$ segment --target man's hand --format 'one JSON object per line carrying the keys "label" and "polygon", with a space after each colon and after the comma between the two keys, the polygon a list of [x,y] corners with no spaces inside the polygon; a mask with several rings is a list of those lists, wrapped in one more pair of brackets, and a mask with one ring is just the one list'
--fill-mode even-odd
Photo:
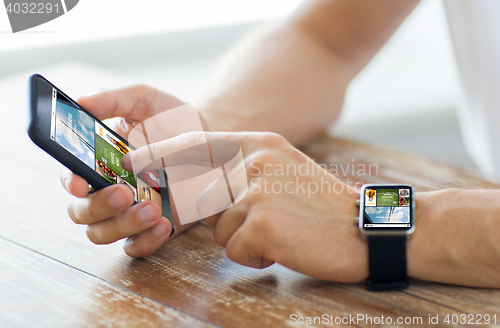
{"label": "man's hand", "polygon": [[[133,206],[133,193],[124,185],[114,185],[90,194],[88,182],[64,168],[61,172],[61,183],[69,193],[75,196],[68,204],[68,212],[72,220],[78,224],[84,224],[88,226],[87,233],[89,239],[96,244],[108,244],[124,238],[128,238],[123,250],[130,256],[143,256],[151,254],[168,240],[172,227],[168,219],[162,217],[160,208],[154,201],[144,201]],[[125,89],[106,92],[80,99],[79,104],[101,120],[116,117],[122,117],[120,123],[110,127],[126,140],[131,129],[141,122],[161,112],[185,104],[177,98],[146,86],[135,86]],[[176,235],[190,226],[176,226]],[[174,226],[178,222],[174,212]]]}
{"label": "man's hand", "polygon": [[[157,160],[179,148],[188,148],[206,141],[223,140],[235,141],[240,145],[244,156],[248,179],[250,186],[247,194],[242,200],[223,212],[205,219],[214,229],[214,238],[217,243],[225,248],[229,258],[237,263],[261,269],[276,262],[295,270],[322,279],[344,282],[360,282],[368,276],[367,244],[360,235],[357,223],[358,208],[355,202],[359,197],[359,191],[341,182],[294,147],[282,137],[273,133],[242,132],[236,133],[215,132],[209,133],[195,132],[186,134],[154,144],[154,147],[145,146],[130,154],[125,156],[122,162],[125,169],[132,170],[131,162],[145,164],[153,158]],[[214,206],[214,202],[222,201],[217,189],[222,185],[214,181],[198,198],[197,207]],[[185,157],[185,164],[196,164],[200,159],[190,151],[190,157]],[[162,163],[170,162],[167,155]],[[231,181],[232,171],[226,173]],[[174,164],[179,165],[179,157]]]}
{"label": "man's hand", "polygon": [[[239,143],[244,156],[249,186],[247,196],[226,210],[205,219],[214,229],[215,242],[226,248],[227,256],[232,260],[243,265],[259,268],[264,268],[276,262],[294,270],[321,279],[342,282],[359,282],[368,277],[368,245],[359,232],[357,217],[360,209],[354,204],[359,197],[359,190],[345,184],[330,174],[280,136],[273,133],[245,132],[234,133],[222,132],[192,132],[157,143],[151,148],[142,147],[135,152],[125,156],[122,163],[125,168],[131,169],[131,159],[146,163],[151,160],[151,150],[155,161],[179,148],[188,148],[192,145],[217,140],[229,140]],[[408,240],[408,275],[414,278],[431,281],[480,287],[500,287],[500,244],[496,235],[500,228],[500,208],[497,204],[500,190],[471,190],[449,189],[435,192],[420,192],[416,194],[415,233]],[[218,191],[222,184],[215,181],[198,197],[197,208],[214,207],[214,203],[222,200]],[[188,152],[189,156],[184,159],[186,164],[198,164],[200,158],[196,153]],[[232,181],[232,171],[227,171],[228,181]],[[180,164],[178,155],[174,164]],[[169,163],[167,155],[164,162]]]}

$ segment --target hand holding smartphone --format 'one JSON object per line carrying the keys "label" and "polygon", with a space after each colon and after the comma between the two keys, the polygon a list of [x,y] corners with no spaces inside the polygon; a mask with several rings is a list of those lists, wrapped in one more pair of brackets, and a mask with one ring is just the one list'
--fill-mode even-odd
{"label": "hand holding smartphone", "polygon": [[121,161],[124,155],[134,150],[135,148],[60,90],[40,75],[36,74],[29,77],[28,83],[29,95],[30,121],[28,133],[33,142],[75,173],[83,178],[96,189],[101,189],[111,185],[120,184],[126,185],[133,193],[135,202],[150,200],[158,204],[164,217],[168,219],[173,228],[172,215],[167,184],[167,178],[163,170],[139,173],[135,175],[123,169],[121,165]]}

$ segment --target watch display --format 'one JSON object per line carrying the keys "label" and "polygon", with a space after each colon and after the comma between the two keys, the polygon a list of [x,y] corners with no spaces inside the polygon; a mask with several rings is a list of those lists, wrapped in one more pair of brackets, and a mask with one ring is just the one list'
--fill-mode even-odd
{"label": "watch display", "polygon": [[386,231],[409,233],[413,231],[413,211],[414,207],[413,200],[413,188],[409,185],[364,185],[361,191],[360,204],[360,218],[359,223],[361,231],[370,232],[388,232]]}

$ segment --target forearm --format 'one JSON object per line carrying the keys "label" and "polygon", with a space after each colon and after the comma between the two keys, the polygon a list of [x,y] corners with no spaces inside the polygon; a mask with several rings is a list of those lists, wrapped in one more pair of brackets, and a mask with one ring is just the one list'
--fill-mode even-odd
{"label": "forearm", "polygon": [[335,57],[332,52],[297,28],[287,25],[262,28],[248,36],[238,44],[222,60],[208,90],[198,101],[199,109],[208,122],[211,128],[218,130],[241,131],[267,131],[279,133],[295,144],[302,142],[326,128],[339,115],[347,85],[353,75],[346,63]]}
{"label": "forearm", "polygon": [[418,193],[416,200],[416,230],[408,244],[408,271],[410,276],[420,279],[438,282],[480,287],[500,287],[500,240],[499,236],[500,226],[500,206],[497,201],[500,194],[500,190],[471,190],[449,189],[437,192]]}
{"label": "forearm", "polygon": [[419,0],[380,0],[375,2],[368,0],[317,0],[305,2],[290,19],[279,26],[262,28],[245,37],[222,58],[208,89],[198,101],[200,112],[213,130],[247,131],[269,131],[281,134],[294,144],[299,144],[322,131],[337,118],[342,107],[347,85],[378,51],[394,31],[414,8]]}

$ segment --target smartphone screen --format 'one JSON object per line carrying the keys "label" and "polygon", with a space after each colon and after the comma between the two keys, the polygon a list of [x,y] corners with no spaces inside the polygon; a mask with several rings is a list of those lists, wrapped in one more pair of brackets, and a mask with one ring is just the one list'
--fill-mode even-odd
{"label": "smartphone screen", "polygon": [[125,184],[133,191],[135,201],[152,200],[162,207],[162,201],[160,188],[161,184],[159,172],[155,171],[138,173],[136,177],[133,173],[124,170],[121,164],[122,157],[134,149],[118,138],[97,120],[78,108],[75,104],[56,89],[52,87],[51,117],[50,122],[50,139],[61,146],[112,184]]}

